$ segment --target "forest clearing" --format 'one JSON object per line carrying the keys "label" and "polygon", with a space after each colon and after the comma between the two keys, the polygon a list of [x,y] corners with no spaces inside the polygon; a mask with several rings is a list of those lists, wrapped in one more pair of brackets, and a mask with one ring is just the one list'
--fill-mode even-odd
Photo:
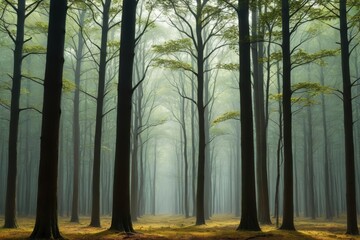
{"label": "forest clearing", "polygon": [[[101,228],[88,227],[90,219],[86,217],[80,219],[80,223],[71,223],[67,217],[60,217],[59,222],[60,230],[64,238],[69,239],[245,239],[297,239],[301,240],[312,239],[319,239],[323,240],[332,239],[360,239],[360,236],[351,236],[345,234],[346,228],[346,221],[344,216],[331,221],[319,220],[314,220],[303,218],[296,218],[295,223],[297,227],[297,231],[286,231],[278,230],[274,224],[261,226],[262,232],[242,231],[235,231],[239,223],[239,218],[229,215],[216,215],[204,225],[198,226],[194,226],[195,218],[185,218],[179,215],[175,216],[162,215],[154,216],[147,215],[134,222],[134,228],[136,233],[131,235],[108,230],[112,219],[108,216],[103,218]],[[0,229],[0,239],[23,239],[29,237],[33,228],[34,222],[34,218],[18,218],[19,228],[15,229]],[[3,225],[3,219],[0,219],[0,225]],[[272,219],[274,223],[276,219]]]}

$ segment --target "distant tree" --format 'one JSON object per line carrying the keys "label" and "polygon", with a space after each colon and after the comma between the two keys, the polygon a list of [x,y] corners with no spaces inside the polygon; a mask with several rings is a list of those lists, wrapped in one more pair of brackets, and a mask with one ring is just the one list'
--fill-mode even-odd
{"label": "distant tree", "polygon": [[57,218],[57,186],[58,164],[59,131],[61,107],[62,75],[63,71],[64,55],[65,26],[66,22],[67,0],[50,0],[50,13],[48,33],[48,38],[45,75],[44,84],[44,95],[43,102],[41,138],[40,160],[38,184],[37,206],[36,219],[34,229],[29,239],[48,239],[52,238],[57,239],[62,238],[59,230]]}
{"label": "distant tree", "polygon": [[252,42],[251,50],[253,63],[253,74],[254,106],[254,114],[256,139],[256,158],[257,194],[258,212],[259,222],[263,224],[271,224],[270,216],[269,201],[267,167],[267,114],[265,105],[267,102],[264,98],[264,65],[262,60],[264,57],[264,43],[262,40],[264,33],[264,24],[260,23],[259,18],[259,14],[261,17],[262,1],[260,0],[252,1],[251,8],[252,23],[251,31],[253,44]]}
{"label": "distant tree", "polygon": [[[74,55],[75,59],[74,68],[74,80],[75,84],[73,104],[74,108],[73,109],[73,168],[73,191],[72,195],[71,222],[79,222],[79,191],[80,157],[80,85],[82,72],[82,68],[84,57],[84,39],[82,36],[82,30],[85,26],[86,10],[83,6],[78,6],[77,13],[77,23],[79,28],[76,35],[77,41],[76,46],[73,46],[75,51]],[[74,42],[76,41],[74,38]]]}
{"label": "distant tree", "polygon": [[[25,0],[18,0],[17,5],[14,1],[5,0],[3,9],[2,10],[2,16],[0,22],[1,24],[1,28],[5,30],[12,41],[13,41],[14,45],[13,73],[11,77],[12,81],[10,111],[10,118],[9,137],[8,144],[9,148],[8,153],[8,169],[6,194],[5,213],[5,219],[4,228],[13,228],[17,227],[16,220],[16,190],[17,168],[18,128],[19,124],[20,106],[20,97],[22,73],[22,64],[23,60],[26,56],[23,52],[24,44],[32,38],[26,38],[25,33],[25,21],[36,9],[41,2],[41,0],[35,1],[27,5]],[[4,15],[5,11],[9,11],[9,8],[15,12],[17,20],[15,26],[16,26],[15,35],[12,29],[12,23],[8,22]]]}
{"label": "distant tree", "polygon": [[[185,38],[179,40],[169,41],[163,46],[157,47],[156,51],[166,54],[173,53],[185,53],[194,59],[194,66],[186,62],[180,61],[176,57],[173,59],[159,59],[157,64],[171,69],[184,70],[195,76],[194,79],[197,84],[196,96],[195,99],[184,96],[189,99],[196,105],[198,117],[198,164],[196,198],[196,225],[201,225],[205,224],[205,182],[209,179],[205,179],[206,155],[206,126],[205,111],[209,103],[205,101],[205,74],[212,70],[206,68],[206,61],[213,56],[216,51],[225,45],[222,40],[221,34],[225,27],[228,21],[227,17],[220,15],[222,10],[215,1],[201,0],[192,3],[182,0],[177,3],[169,0],[160,1],[165,11],[170,10],[169,15],[170,24],[182,34]],[[210,41],[218,36],[219,39],[214,47],[207,53],[206,48]]]}
{"label": "distant tree", "polygon": [[121,33],[120,46],[120,60],[119,75],[118,96],[117,119],[116,142],[113,191],[113,208],[112,219],[110,229],[119,231],[134,232],[130,212],[130,143],[131,121],[132,97],[133,90],[132,83],[133,67],[135,47],[135,35],[136,15],[137,1],[131,0],[123,0]]}
{"label": "distant tree", "polygon": [[[97,96],[95,97],[96,103],[96,108],[94,146],[94,158],[92,176],[92,196],[91,219],[90,226],[97,227],[101,227],[100,220],[100,175],[101,171],[100,167],[101,159],[101,153],[103,126],[103,119],[106,113],[104,110],[105,97],[108,92],[106,90],[106,71],[109,61],[118,55],[116,54],[108,54],[109,43],[108,39],[110,30],[117,26],[118,22],[113,19],[118,15],[120,10],[116,10],[112,12],[112,0],[103,0],[101,1],[88,1],[87,4],[92,14],[92,18],[96,26],[100,27],[101,31],[101,39],[99,44],[92,40],[91,36],[85,33],[86,37],[99,51],[99,57],[97,60],[97,54],[91,50],[91,46],[88,46],[92,58],[96,64],[98,73],[98,81]],[[100,21],[98,19],[98,14],[101,14]]]}

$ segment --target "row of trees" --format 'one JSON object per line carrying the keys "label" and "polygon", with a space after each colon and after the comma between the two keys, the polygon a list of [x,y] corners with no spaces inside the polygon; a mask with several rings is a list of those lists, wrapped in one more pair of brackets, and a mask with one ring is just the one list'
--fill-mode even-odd
{"label": "row of trees", "polygon": [[[211,208],[204,203],[212,199],[211,166],[211,138],[209,121],[214,100],[215,84],[211,92],[210,79],[216,79],[214,72],[224,69],[239,71],[241,142],[241,170],[242,195],[240,230],[260,230],[258,219],[262,223],[270,223],[270,215],[266,149],[269,114],[268,104],[272,62],[282,62],[282,68],[278,67],[278,72],[282,78],[282,93],[277,96],[281,101],[279,151],[283,143],[284,155],[283,223],[281,229],[294,230],[293,132],[292,119],[295,91],[313,91],[319,85],[309,84],[292,85],[292,70],[313,62],[321,62],[324,57],[334,55],[337,51],[322,51],[309,54],[299,48],[310,38],[306,37],[295,38],[298,31],[316,19],[340,31],[341,60],[343,83],[342,98],[344,107],[347,225],[347,234],[358,234],[356,206],[354,146],[351,87],[355,84],[351,81],[350,66],[350,55],[357,46],[353,31],[357,31],[356,26],[346,16],[357,16],[357,3],[340,0],[338,4],[305,0],[290,2],[284,0],[277,2],[253,1],[250,7],[249,1],[224,1],[220,4],[209,0],[185,1],[157,1],[155,5],[146,5],[147,17],[138,12],[139,22],[136,18],[138,1],[123,0],[122,11],[117,104],[116,137],[111,229],[129,232],[133,231],[131,219],[140,214],[144,179],[139,182],[136,176],[143,176],[142,146],[141,134],[145,128],[161,124],[161,121],[151,124],[141,117],[143,94],[142,86],[151,62],[155,61],[155,65],[176,70],[192,82],[190,91],[176,81],[172,84],[183,101],[183,114],[186,99],[192,103],[192,114],[197,108],[198,136],[194,136],[195,117],[191,121],[193,154],[192,176],[193,204],[197,225],[204,224]],[[96,113],[93,162],[91,226],[100,226],[100,189],[102,126],[103,119],[113,108],[104,111],[105,99],[110,90],[105,88],[113,77],[107,68],[117,54],[117,49],[108,54],[109,46],[108,36],[119,24],[119,7],[116,2],[106,1],[99,2],[72,2],[70,6],[76,10],[69,15],[76,24],[77,42],[69,53],[73,55],[75,60],[74,68],[73,157],[73,192],[71,221],[79,222],[78,211],[80,140],[80,92],[96,100]],[[51,1],[50,8],[46,65],[44,83],[44,97],[38,189],[37,218],[32,238],[60,237],[57,221],[57,185],[60,114],[60,99],[62,84],[62,71],[65,36],[64,32],[67,7],[67,1]],[[25,21],[39,6],[47,8],[40,0],[29,3],[4,1],[2,28],[14,42],[14,64],[12,78],[10,110],[8,173],[6,199],[5,227],[16,227],[16,210],[15,206],[19,115],[22,110],[20,106],[20,95],[22,74],[22,60],[36,52],[24,52],[24,44],[30,40],[25,38]],[[178,32],[181,39],[154,46],[154,52],[160,57],[147,63],[143,60],[134,60],[135,56],[143,57],[141,53],[147,51],[139,43],[144,34],[154,23],[152,10],[155,6],[164,11],[171,26]],[[80,84],[84,56],[89,56],[98,66],[97,97],[81,89]],[[184,165],[184,196],[185,216],[189,216],[189,170],[185,116],[181,115],[177,120],[182,126]],[[217,64],[219,52],[228,46],[234,46],[234,42],[238,42],[239,64]],[[93,24],[101,29],[101,40],[98,45],[85,30],[89,13]],[[251,79],[254,85],[256,148],[254,153],[253,115]],[[15,15],[17,20],[15,35],[11,24],[5,14]],[[219,122],[238,117],[237,113],[227,113]],[[252,34],[250,35],[248,15],[251,6],[252,16]],[[312,180],[313,169],[310,165],[305,170]],[[278,24],[278,10],[281,6],[281,28]],[[325,184],[325,191],[329,195],[330,184]],[[30,77],[32,81],[42,82],[38,78]],[[280,154],[278,154],[278,170],[280,166]],[[265,68],[267,77],[264,91]],[[325,164],[325,175],[330,167]],[[197,150],[198,155],[196,163],[194,155]],[[277,195],[279,191],[279,180],[277,180]],[[256,189],[259,201],[256,205]],[[302,97],[295,101],[304,101]],[[331,179],[327,175],[326,183]],[[199,144],[194,144],[196,137]],[[339,19],[340,25],[335,27]],[[280,52],[272,51],[279,48]]]}

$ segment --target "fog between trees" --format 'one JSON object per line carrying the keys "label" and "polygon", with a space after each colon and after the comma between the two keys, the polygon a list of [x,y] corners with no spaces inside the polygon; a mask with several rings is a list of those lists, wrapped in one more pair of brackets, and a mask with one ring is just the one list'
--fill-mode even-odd
{"label": "fog between trees", "polygon": [[[357,1],[266,1],[245,1],[179,0],[140,1],[136,4],[129,0],[119,0],[68,1],[62,79],[61,114],[59,125],[58,165],[57,188],[57,214],[79,223],[79,216],[91,216],[90,226],[100,227],[102,215],[122,219],[122,229],[113,221],[112,228],[129,232],[133,230],[130,223],[145,215],[174,215],[195,216],[197,225],[203,224],[215,214],[233,214],[242,219],[238,229],[257,230],[259,224],[275,224],[283,229],[294,229],[293,217],[324,218],[329,221],[347,215],[347,233],[358,234],[360,168],[359,77],[359,28],[358,21],[360,5]],[[0,215],[5,217],[5,227],[16,227],[16,218],[36,215],[43,106],[44,80],[50,35],[49,20],[52,13],[47,1],[1,1],[0,40]],[[131,22],[131,11],[136,11],[135,22]],[[119,202],[114,209],[114,196]]]}

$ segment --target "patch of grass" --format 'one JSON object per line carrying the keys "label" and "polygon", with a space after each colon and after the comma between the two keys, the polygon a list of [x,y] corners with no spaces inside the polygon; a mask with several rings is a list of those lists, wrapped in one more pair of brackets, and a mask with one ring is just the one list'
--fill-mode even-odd
{"label": "patch of grass", "polygon": [[[345,235],[346,225],[344,218],[336,219],[330,222],[322,220],[312,220],[301,218],[296,219],[295,224],[297,231],[283,231],[279,230],[273,225],[264,225],[261,232],[243,231],[235,231],[239,223],[239,219],[229,215],[218,215],[207,221],[206,225],[199,226],[195,226],[195,218],[188,218],[186,219],[182,216],[146,216],[139,218],[137,222],[134,222],[135,234],[129,234],[118,232],[108,230],[112,218],[108,216],[101,219],[102,227],[100,228],[88,227],[90,221],[88,217],[81,218],[79,223],[71,223],[68,218],[59,217],[59,222],[60,230],[63,236],[68,239],[153,239],[157,240],[164,239],[225,239],[235,239],[244,240],[251,239],[260,240],[267,239],[280,240],[284,239],[299,240],[316,240],[345,239],[360,240],[360,236],[353,236]],[[18,218],[18,229],[8,229],[0,228],[0,239],[25,239],[31,234],[35,220],[32,218]],[[4,224],[3,218],[0,218],[0,225]]]}

